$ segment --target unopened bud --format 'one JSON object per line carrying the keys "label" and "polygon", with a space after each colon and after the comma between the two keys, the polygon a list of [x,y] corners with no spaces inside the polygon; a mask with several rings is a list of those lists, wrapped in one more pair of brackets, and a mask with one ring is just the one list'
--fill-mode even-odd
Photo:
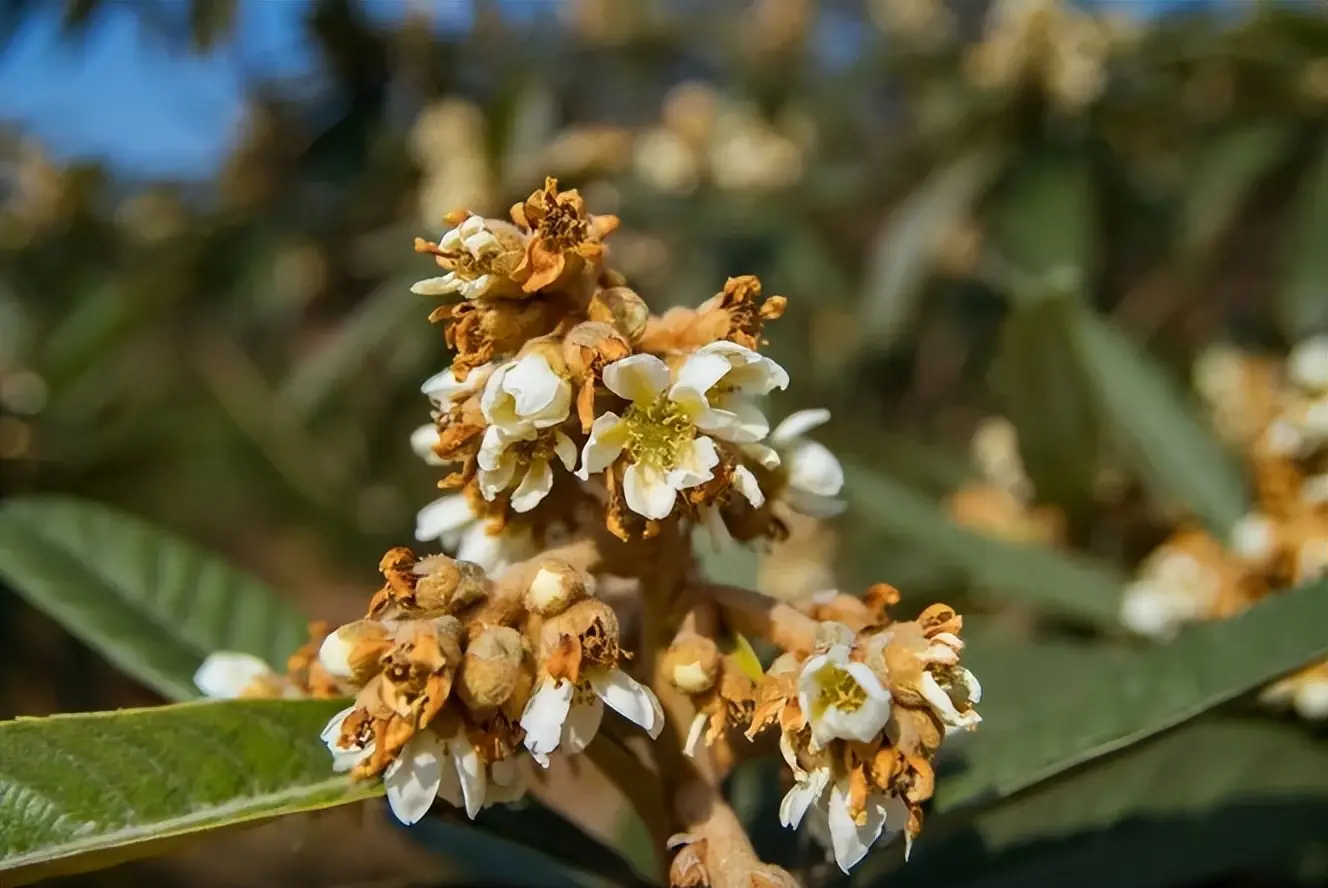
{"label": "unopened bud", "polygon": [[619,623],[615,613],[611,607],[599,599],[589,598],[573,604],[562,613],[547,620],[541,631],[540,655],[542,660],[548,660],[563,648],[562,640],[563,636],[571,636],[580,640],[582,656],[594,662],[601,662],[605,665],[616,665],[615,659],[618,655]]}
{"label": "unopened bud", "polygon": [[360,620],[342,626],[325,638],[319,649],[319,661],[326,671],[337,678],[348,679],[362,685],[377,668],[380,658],[392,648],[393,643],[387,628],[383,623],[373,620]]}
{"label": "unopened bud", "polygon": [[644,300],[636,292],[625,286],[618,286],[599,290],[592,299],[587,310],[591,320],[609,324],[630,342],[637,342],[644,332],[650,315],[649,309]]}
{"label": "unopened bud", "polygon": [[523,597],[527,610],[545,617],[553,617],[561,614],[577,602],[588,597],[590,577],[563,562],[550,560],[537,571]]}
{"label": "unopened bud", "polygon": [[472,711],[480,711],[500,706],[512,696],[523,670],[525,655],[524,639],[518,631],[509,627],[494,626],[486,628],[471,641],[465,652],[456,689],[465,705]]}
{"label": "unopened bud", "polygon": [[417,582],[415,591],[417,604],[422,610],[455,613],[487,596],[491,588],[491,582],[481,566],[471,562],[455,561],[445,556],[432,556],[420,561],[415,568],[416,573],[421,575]]}
{"label": "unopened bud", "polygon": [[678,689],[688,694],[699,694],[709,690],[714,686],[719,666],[719,652],[714,641],[702,635],[692,633],[678,637],[664,654],[663,663],[665,674]]}

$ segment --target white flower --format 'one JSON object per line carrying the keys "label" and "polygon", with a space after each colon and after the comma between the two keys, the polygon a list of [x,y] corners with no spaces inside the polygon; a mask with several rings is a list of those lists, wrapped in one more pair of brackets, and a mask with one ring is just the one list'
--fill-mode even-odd
{"label": "white flower", "polygon": [[847,780],[838,780],[830,789],[826,812],[832,848],[836,862],[842,871],[847,873],[862,860],[888,827],[887,842],[904,831],[908,821],[908,807],[899,797],[875,791],[869,793],[865,801],[862,822],[856,819],[850,805],[850,790]]}
{"label": "white flower", "polygon": [[440,439],[437,426],[432,422],[418,427],[412,431],[410,438],[411,448],[416,455],[430,465],[438,466],[445,465],[448,461],[443,459],[436,453],[435,448]]}
{"label": "white flower", "polygon": [[795,785],[788,791],[781,801],[779,812],[781,825],[790,829],[797,829],[809,809],[822,804],[831,779],[831,772],[829,766],[820,766],[796,775]]}
{"label": "white flower", "polygon": [[459,380],[450,366],[426,380],[421,387],[422,393],[426,395],[436,407],[445,408],[458,401],[463,400],[482,390],[495,369],[493,363],[487,363],[471,369],[464,380]]}
{"label": "white flower", "polygon": [[850,647],[845,644],[834,644],[824,652],[808,659],[801,671],[798,681],[799,704],[811,727],[813,751],[828,744],[835,738],[869,742],[881,731],[889,717],[891,696],[877,676],[865,663],[850,660]]}
{"label": "white flower", "polygon": [[490,427],[514,438],[528,436],[534,431],[558,425],[567,419],[572,395],[571,383],[555,373],[544,355],[533,352],[499,367],[488,377],[481,399],[481,410]]}
{"label": "white flower", "polygon": [[[209,654],[194,675],[194,683],[205,697],[215,699],[236,699],[257,682],[278,677],[267,663],[252,654],[222,651]],[[298,695],[298,689],[288,688],[286,696]]]}
{"label": "white flower", "polygon": [[[981,701],[982,691],[978,680],[968,669],[957,666],[948,666],[936,670],[930,669],[924,670],[919,688],[924,698],[946,727],[948,735],[954,731],[971,730],[981,722],[981,717],[973,707]],[[956,700],[968,704],[962,711],[956,705]]]}
{"label": "white flower", "polygon": [[372,742],[364,745],[354,744],[343,747],[340,742],[343,724],[349,715],[355,710],[355,706],[351,705],[335,714],[329,721],[319,736],[328,748],[333,757],[333,769],[338,773],[351,770],[362,760],[372,755],[375,750]]}
{"label": "white flower", "polygon": [[581,682],[576,684],[566,679],[545,678],[526,706],[520,721],[521,726],[526,732],[525,745],[537,762],[547,767],[550,753],[559,749],[568,755],[579,754],[593,740],[602,720],[605,704],[649,733],[652,739],[658,737],[664,723],[662,708],[652,691],[617,668],[592,667],[584,671]]}
{"label": "white flower", "polygon": [[472,820],[486,804],[485,792],[488,781],[484,765],[460,724],[449,736],[443,736],[432,730],[421,730],[403,747],[398,756],[383,773],[383,780],[390,807],[398,820],[408,825],[416,823],[427,813],[435,798],[440,798],[454,806],[463,808]]}
{"label": "white flower", "polygon": [[1202,619],[1210,613],[1220,589],[1220,576],[1188,553],[1164,547],[1153,554],[1144,563],[1139,578],[1126,587],[1122,600],[1121,621],[1131,631],[1159,640],[1171,638],[1182,625]]}
{"label": "white flower", "polygon": [[514,511],[520,513],[532,510],[551,490],[554,478],[551,461],[555,456],[569,472],[575,468],[577,453],[574,442],[560,430],[548,430],[523,437],[510,436],[492,424],[486,429],[477,458],[478,468],[477,478],[480,490],[485,499],[492,500],[515,484],[510,502]]}
{"label": "white flower", "polygon": [[463,299],[481,298],[497,287],[506,283],[501,272],[514,263],[503,259],[517,254],[526,235],[512,223],[471,214],[461,224],[445,233],[438,242],[438,248],[450,263],[451,269],[444,275],[416,282],[411,289],[415,294],[429,296],[446,296],[457,294]]}
{"label": "white flower", "polygon": [[1229,545],[1232,552],[1242,559],[1257,564],[1264,564],[1276,554],[1277,540],[1276,526],[1272,519],[1260,513],[1251,513],[1242,517],[1230,531]]}
{"label": "white flower", "polygon": [[[645,518],[662,519],[671,514],[678,492],[710,481],[720,461],[714,438],[735,442],[756,442],[768,433],[768,421],[745,397],[787,385],[787,374],[774,362],[736,344],[719,341],[696,350],[679,368],[675,382],[664,362],[653,355],[635,354],[606,366],[602,375],[607,389],[631,403],[622,417],[609,411],[596,418],[583,451],[580,477],[585,479],[610,467],[624,452],[629,462],[623,476],[623,489],[628,507]],[[740,492],[756,505],[764,500],[754,478],[745,468],[741,477],[734,477]]]}
{"label": "white flower", "polygon": [[1291,351],[1286,361],[1287,374],[1291,381],[1300,388],[1311,393],[1328,393],[1328,333],[1301,341]]}
{"label": "white flower", "polygon": [[1320,665],[1288,676],[1268,686],[1259,696],[1263,703],[1281,707],[1291,707],[1303,718],[1316,721],[1328,719],[1328,663]]}
{"label": "white flower", "polygon": [[796,511],[814,517],[831,517],[842,512],[846,503],[837,497],[843,488],[844,478],[842,465],[827,447],[805,437],[807,433],[828,421],[831,413],[824,409],[811,409],[794,412],[778,424],[770,435],[770,447],[760,444],[748,445],[747,453],[768,468],[783,467],[787,483],[780,496]]}
{"label": "white flower", "polygon": [[492,533],[483,518],[476,514],[469,498],[462,494],[448,494],[430,503],[418,512],[415,537],[422,542],[437,540],[445,552],[460,560],[478,564],[488,575],[495,576],[513,564],[535,556],[539,552],[529,528],[509,521],[499,533]]}

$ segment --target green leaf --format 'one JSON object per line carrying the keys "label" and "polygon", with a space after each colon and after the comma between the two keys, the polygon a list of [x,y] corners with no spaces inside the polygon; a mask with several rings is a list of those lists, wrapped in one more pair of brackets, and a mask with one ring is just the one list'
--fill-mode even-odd
{"label": "green leaf", "polygon": [[1199,417],[1191,401],[1163,367],[1109,323],[1084,310],[1078,313],[1070,326],[1085,374],[1108,428],[1116,435],[1124,456],[1155,493],[1178,500],[1222,540],[1233,525],[1251,508],[1240,472],[1225,450]]}
{"label": "green leaf", "polygon": [[852,512],[862,523],[932,556],[937,562],[962,572],[969,582],[991,590],[1004,598],[1026,602],[1050,613],[1105,628],[1115,628],[1119,590],[1125,579],[1109,566],[1048,548],[1008,543],[963,528],[950,521],[928,497],[892,479],[847,461],[844,467]]}
{"label": "green leaf", "polygon": [[945,238],[965,218],[1000,166],[1000,155],[988,149],[976,149],[962,156],[929,176],[889,217],[873,237],[862,305],[864,335],[880,344],[893,342],[912,318],[917,298],[923,288],[935,257]]}
{"label": "green leaf", "polygon": [[13,886],[61,874],[82,872],[159,852],[170,840],[208,830],[349,803],[381,794],[381,783],[351,784],[345,775],[333,774],[330,757],[318,734],[342,704],[336,701],[254,700],[192,703],[145,709],[0,722],[0,863],[0,883]]}
{"label": "green leaf", "polygon": [[1328,250],[1324,249],[1328,241],[1328,148],[1316,164],[1307,174],[1293,208],[1292,230],[1288,242],[1285,278],[1277,294],[1276,306],[1285,335],[1293,341],[1328,332]]}
{"label": "green leaf", "polygon": [[1181,249],[1191,254],[1198,254],[1213,246],[1242,208],[1249,194],[1284,156],[1291,134],[1290,130],[1278,121],[1245,126],[1207,142],[1194,161],[1181,208],[1180,229]]}
{"label": "green leaf", "polygon": [[[1299,730],[1273,724],[1221,720],[1197,722],[982,812],[959,834],[922,835],[909,865],[885,876],[881,883],[897,888],[940,884],[968,888],[1019,888],[1030,885],[1074,884],[1078,888],[1111,888],[1127,884],[1134,888],[1200,883],[1219,874],[1284,857],[1328,832],[1328,746]],[[874,882],[875,871],[861,883]]]}
{"label": "green leaf", "polygon": [[1068,686],[1047,687],[1046,673],[1031,669],[1018,701],[992,717],[963,745],[964,769],[938,785],[936,809],[951,810],[987,799],[1006,797],[1092,760],[1127,747],[1198,716],[1303,665],[1328,655],[1328,580],[1316,584],[1277,594],[1230,620],[1192,627],[1168,645],[1149,649],[1122,661],[1117,654],[1105,654],[1098,670],[1083,670],[1081,679]]}
{"label": "green leaf", "polygon": [[288,655],[307,640],[306,620],[269,587],[218,558],[156,526],[97,504],[62,497],[11,499],[0,505],[0,577],[14,590],[128,674],[172,700],[199,696],[191,678],[205,656],[218,649],[253,653],[281,670]]}
{"label": "green leaf", "polygon": [[[1091,168],[1086,159],[1076,156],[1040,156],[1019,169],[1000,190],[993,220],[995,239],[1005,262],[1023,275],[1030,275],[1041,281],[1055,281],[1057,290],[1080,291],[1093,272],[1096,231],[1096,198]],[[1027,290],[1027,296],[1040,296],[1041,288],[1035,287]]]}
{"label": "green leaf", "polygon": [[1039,501],[1058,504],[1072,517],[1084,516],[1092,508],[1095,482],[1099,468],[1099,423],[1089,388],[1069,328],[1079,309],[1067,298],[1017,302],[1004,323],[996,372],[1005,412],[1018,431],[1019,450]]}

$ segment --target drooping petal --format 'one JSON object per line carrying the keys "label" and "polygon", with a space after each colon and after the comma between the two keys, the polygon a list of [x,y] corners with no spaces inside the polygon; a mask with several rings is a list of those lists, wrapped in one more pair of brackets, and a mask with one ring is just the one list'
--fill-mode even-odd
{"label": "drooping petal", "polygon": [[234,699],[257,680],[275,674],[270,666],[258,657],[246,653],[222,651],[209,654],[194,675],[194,683],[205,697],[217,699]]}
{"label": "drooping petal", "polygon": [[632,464],[625,470],[623,480],[623,490],[628,507],[643,517],[659,520],[666,518],[672,511],[675,503],[677,491],[668,481],[666,472],[651,466]]}
{"label": "drooping petal", "polygon": [[416,539],[422,541],[442,540],[446,546],[449,537],[454,537],[463,531],[476,520],[471,504],[463,494],[449,494],[437,499],[419,511],[416,522]]}
{"label": "drooping petal", "polygon": [[662,711],[658,701],[651,690],[633,679],[620,669],[591,669],[588,677],[595,692],[610,708],[647,731],[652,738],[657,738],[663,727]]}
{"label": "drooping petal", "polygon": [[581,466],[576,475],[583,480],[588,480],[589,476],[603,471],[619,457],[627,441],[627,426],[616,413],[606,412],[595,419],[582,453]]}
{"label": "drooping petal", "polygon": [[438,793],[442,778],[442,751],[436,735],[426,729],[418,733],[403,747],[397,759],[384,771],[383,780],[391,810],[398,820],[407,825],[415,824],[427,813]]}
{"label": "drooping petal", "polygon": [[782,461],[776,450],[764,444],[754,443],[745,443],[741,445],[742,452],[757,464],[768,470],[773,470],[779,467]]}
{"label": "drooping petal", "polygon": [[445,406],[459,397],[472,394],[484,385],[493,369],[493,364],[485,364],[471,369],[464,381],[459,381],[450,367],[436,374],[425,381],[421,387],[421,391],[439,406]]}
{"label": "drooping petal", "polygon": [[567,471],[571,472],[575,469],[577,454],[577,449],[573,440],[563,432],[559,430],[554,433],[555,440],[554,453]]}
{"label": "drooping petal", "polygon": [[806,779],[797,781],[784,797],[780,805],[780,824],[786,828],[795,829],[800,825],[809,808],[818,803],[824,794],[831,777],[830,769],[821,767],[806,774]]}
{"label": "drooping petal", "polygon": [[981,721],[977,713],[971,709],[961,714],[950,697],[929,671],[924,671],[918,686],[919,691],[938,716],[949,728],[969,728]]}
{"label": "drooping petal", "polygon": [[443,745],[443,761],[440,782],[436,796],[455,808],[463,808],[465,804],[465,797],[462,791],[461,779],[453,751],[449,745]]}
{"label": "drooping petal", "polygon": [[415,282],[410,288],[411,292],[417,295],[433,297],[445,296],[451,293],[456,292],[460,285],[460,278],[454,273],[449,273],[445,275],[426,279]]}
{"label": "drooping petal", "polygon": [[337,773],[342,773],[350,770],[363,758],[372,754],[375,746],[371,743],[364,747],[342,747],[338,743],[345,720],[356,708],[352,705],[336,713],[329,721],[319,736],[328,748],[333,757],[333,770]]}
{"label": "drooping petal", "polygon": [[694,717],[690,725],[683,749],[684,753],[689,757],[695,757],[697,751],[700,747],[701,741],[710,718],[706,712],[698,712]]}
{"label": "drooping petal", "polygon": [[488,378],[481,395],[480,402],[482,415],[492,425],[506,424],[511,425],[517,421],[514,403],[504,386],[504,380],[514,365],[514,362],[508,362],[496,368]]}
{"label": "drooping petal", "polygon": [[558,748],[561,738],[563,725],[568,716],[575,687],[571,681],[546,678],[527,704],[519,723],[526,733],[524,744],[538,761],[542,756],[546,763],[548,755]]}
{"label": "drooping petal", "polygon": [[712,397],[712,406],[695,419],[698,429],[736,443],[755,443],[764,439],[769,431],[769,422],[760,408],[745,397],[725,394]]}
{"label": "drooping petal", "polygon": [[517,467],[517,461],[515,457],[505,453],[503,459],[492,469],[480,468],[476,477],[481,494],[486,500],[491,501],[510,486],[514,477]]}
{"label": "drooping petal", "polygon": [[706,483],[712,479],[715,467],[719,464],[720,458],[714,441],[707,437],[701,436],[694,439],[682,451],[677,465],[666,474],[666,483],[674,490],[680,490]]}
{"label": "drooping petal", "polygon": [[329,745],[333,744],[340,734],[345,720],[354,710],[356,706],[352,705],[337,712],[328,722],[320,734],[320,738],[324,743]]}
{"label": "drooping petal", "polygon": [[799,490],[825,497],[835,497],[841,492],[844,482],[842,465],[829,449],[815,441],[805,440],[800,442],[785,454],[784,463],[787,467],[789,484]]}
{"label": "drooping petal", "polygon": [[865,856],[880,835],[885,823],[885,810],[883,806],[868,799],[865,822],[861,825],[856,823],[850,811],[847,788],[835,783],[831,790],[828,813],[828,819],[835,859],[841,870],[847,874]]}
{"label": "drooping petal", "polygon": [[514,511],[520,513],[528,512],[541,502],[551,489],[553,484],[553,472],[547,459],[537,458],[529,463],[520,483],[512,495],[510,502]]}
{"label": "drooping petal", "polygon": [[459,727],[455,735],[447,742],[459,782],[465,809],[468,816],[473,820],[484,806],[487,781],[484,765],[465,731],[464,727]]}
{"label": "drooping petal", "polygon": [[410,435],[410,444],[413,452],[428,464],[433,465],[443,465],[447,462],[438,456],[434,449],[439,441],[438,427],[432,423],[419,426]]}
{"label": "drooping petal", "polygon": [[776,426],[770,435],[771,442],[778,446],[788,444],[803,436],[810,431],[826,423],[831,417],[830,411],[823,408],[796,411],[789,415]]}
{"label": "drooping petal", "polygon": [[755,476],[746,466],[738,465],[733,470],[732,480],[734,488],[755,508],[759,508],[765,503],[765,497]]}
{"label": "drooping petal", "polygon": [[597,696],[585,702],[577,702],[573,704],[563,725],[560,748],[566,755],[575,755],[581,753],[595,737],[602,721],[604,710],[604,704]]}
{"label": "drooping petal", "polygon": [[670,376],[667,365],[656,356],[647,354],[635,354],[605,366],[602,375],[605,386],[616,395],[634,403],[650,404],[668,387]]}

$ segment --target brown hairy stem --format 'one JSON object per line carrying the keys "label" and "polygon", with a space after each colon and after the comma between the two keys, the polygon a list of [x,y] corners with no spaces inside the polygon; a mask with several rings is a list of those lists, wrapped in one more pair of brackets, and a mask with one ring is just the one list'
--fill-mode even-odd
{"label": "brown hairy stem", "polygon": [[707,585],[697,590],[712,599],[718,606],[723,618],[730,628],[745,635],[769,640],[783,650],[805,655],[811,652],[815,645],[817,621],[792,607],[755,591],[737,587],[718,585]]}

